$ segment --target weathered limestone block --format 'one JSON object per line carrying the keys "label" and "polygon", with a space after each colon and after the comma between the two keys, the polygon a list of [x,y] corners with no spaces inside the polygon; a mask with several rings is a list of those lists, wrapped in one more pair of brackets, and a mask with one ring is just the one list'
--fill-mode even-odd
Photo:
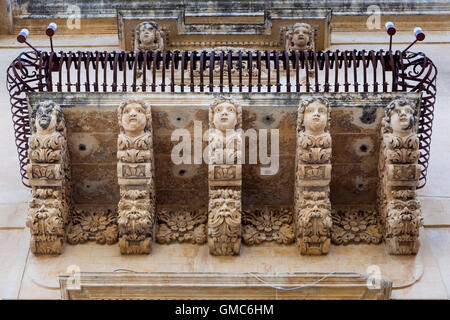
{"label": "weathered limestone block", "polygon": [[234,255],[239,254],[241,241],[241,217],[242,213],[241,206],[242,164],[241,158],[242,136],[242,108],[235,100],[220,97],[214,100],[209,109],[209,120],[210,128],[208,137],[209,143],[209,194],[208,217],[208,243],[211,255]]}
{"label": "weathered limestone block", "polygon": [[120,198],[118,209],[119,247],[122,254],[148,254],[151,250],[155,211],[155,190],[153,177],[154,173],[151,107],[141,100],[128,99],[122,102],[118,109],[118,118],[120,130],[118,138],[117,165],[118,181],[120,188]]}
{"label": "weathered limestone block", "polygon": [[328,254],[330,243],[332,222],[331,213],[331,204],[329,198],[331,174],[331,136],[329,131],[330,127],[330,106],[328,100],[321,98],[308,98],[301,101],[298,109],[296,167],[296,176],[294,202],[294,219],[296,238],[301,254]]}
{"label": "weathered limestone block", "polygon": [[416,188],[419,182],[420,170],[418,163],[419,153],[419,140],[417,134],[417,123],[418,107],[413,101],[399,99],[391,102],[386,108],[385,116],[382,122],[381,134],[382,136],[379,166],[379,181],[378,200],[379,208],[384,227],[384,237],[389,253],[405,255],[416,254],[419,248],[419,230],[423,223],[420,204],[416,197]]}
{"label": "weathered limestone block", "polygon": [[31,251],[36,254],[61,254],[65,238],[65,227],[68,219],[70,200],[69,191],[70,174],[69,159],[67,153],[66,131],[63,116],[62,109],[52,101],[44,101],[37,105],[32,114],[32,135],[29,141],[29,157],[30,163],[27,168],[27,173],[32,190],[32,199],[29,204],[29,208],[26,223],[31,232]]}

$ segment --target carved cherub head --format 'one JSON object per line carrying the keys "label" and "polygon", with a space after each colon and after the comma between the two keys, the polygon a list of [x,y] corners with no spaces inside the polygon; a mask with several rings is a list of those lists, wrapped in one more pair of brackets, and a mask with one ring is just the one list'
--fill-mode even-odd
{"label": "carved cherub head", "polygon": [[416,119],[417,107],[415,103],[409,100],[403,99],[398,99],[393,101],[386,107],[385,112],[385,116],[383,120],[383,128],[385,133],[393,133],[399,136],[403,136],[411,134],[414,128],[416,123]]}
{"label": "carved cherub head", "polygon": [[136,27],[135,34],[135,50],[164,50],[164,41],[163,32],[159,28],[159,26],[154,22],[146,21],[141,23]]}
{"label": "carved cherub head", "polygon": [[296,23],[292,25],[286,33],[286,50],[314,50],[314,31],[311,25],[304,23]]}
{"label": "carved cherub head", "polygon": [[121,133],[130,136],[137,136],[141,135],[146,131],[151,131],[151,108],[148,104],[141,100],[133,99],[129,99],[124,101],[120,104],[117,112],[118,114],[118,119]]}
{"label": "carved cherub head", "polygon": [[39,103],[32,113],[32,120],[34,121],[33,132],[40,134],[50,134],[58,130],[62,130],[63,113],[61,107],[52,101],[44,101]]}
{"label": "carved cherub head", "polygon": [[314,97],[310,98],[302,99],[299,105],[298,114],[298,122],[297,126],[299,131],[305,131],[306,134],[315,135],[319,135],[325,132],[329,132],[330,126],[330,105],[328,99]]}
{"label": "carved cherub head", "polygon": [[219,97],[213,101],[214,102],[210,105],[209,120],[210,124],[215,128],[222,131],[226,131],[228,129],[233,129],[240,128],[241,120],[242,108],[237,102],[230,98]]}

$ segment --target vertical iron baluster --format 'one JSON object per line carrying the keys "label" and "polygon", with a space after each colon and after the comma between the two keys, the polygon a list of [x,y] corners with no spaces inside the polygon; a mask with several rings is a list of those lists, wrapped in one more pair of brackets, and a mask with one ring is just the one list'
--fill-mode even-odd
{"label": "vertical iron baluster", "polygon": [[155,51],[153,54],[152,65],[152,85],[151,83],[152,92],[155,92],[156,90],[156,70],[157,66],[159,69],[159,51]]}
{"label": "vertical iron baluster", "polygon": [[[67,84],[66,82],[67,87],[67,91],[70,92],[71,92],[71,86],[70,73],[72,61],[73,55],[74,54],[70,51],[69,50],[69,55],[67,65],[66,63],[67,79]],[[49,91],[51,91],[50,89]]]}
{"label": "vertical iron baluster", "polygon": [[388,84],[386,81],[386,70],[385,61],[385,57],[383,53],[383,50],[379,50],[381,51],[377,52],[377,56],[379,57],[379,60],[381,64],[382,70],[383,90],[383,92],[387,92]]}
{"label": "vertical iron baluster", "polygon": [[315,92],[319,92],[320,91],[319,80],[319,66],[318,62],[317,53],[316,51],[311,51],[313,52],[314,64],[315,82]]}
{"label": "vertical iron baluster", "polygon": [[284,57],[286,72],[286,90],[287,92],[291,92],[290,74],[290,63],[289,52],[285,51],[284,52]]}
{"label": "vertical iron baluster", "polygon": [[333,55],[334,57],[334,61],[335,75],[335,79],[334,92],[339,92],[339,85],[340,87],[339,80],[338,72],[339,68],[339,56],[338,51],[339,50],[335,51]]}
{"label": "vertical iron baluster", "polygon": [[281,91],[280,74],[279,55],[278,51],[273,51],[275,64],[276,76],[276,88],[277,92],[279,92]]}
{"label": "vertical iron baluster", "polygon": [[300,75],[299,70],[300,72],[299,54],[298,50],[295,50],[294,53],[295,57],[295,61],[296,77],[296,92],[300,92]]}
{"label": "vertical iron baluster", "polygon": [[304,62],[306,78],[306,92],[310,92],[310,85],[309,68],[310,67],[309,56],[310,50],[306,51],[303,51],[304,57]]}
{"label": "vertical iron baluster", "polygon": [[231,69],[232,65],[232,52],[230,51],[229,50],[227,59],[228,65],[227,64],[228,73],[229,91],[230,92],[234,91],[233,90],[232,77]]}
{"label": "vertical iron baluster", "polygon": [[168,61],[167,55],[168,57],[169,52],[164,52],[163,55],[162,68],[161,73],[162,71],[162,74],[161,79],[162,77],[161,86],[161,92],[165,92],[165,82],[166,66]]}
{"label": "vertical iron baluster", "polygon": [[61,51],[60,52],[60,58],[59,62],[58,79],[57,88],[58,92],[62,92],[62,77],[63,65],[67,57],[66,58],[66,54]]}
{"label": "vertical iron baluster", "polygon": [[354,49],[352,52],[353,69],[354,77],[353,81],[354,83],[354,88],[355,92],[358,92],[359,88],[358,87],[359,85],[357,79],[357,70],[356,53]]}
{"label": "vertical iron baluster", "polygon": [[200,92],[204,92],[204,77],[205,57],[205,51],[202,51],[200,55],[200,83],[199,88],[200,86]]}
{"label": "vertical iron baluster", "polygon": [[90,92],[90,84],[89,71],[89,67],[91,60],[91,55],[92,53],[90,51],[86,53],[86,56],[84,61],[85,67],[86,80],[85,83],[85,90],[86,92]]}
{"label": "vertical iron baluster", "polygon": [[325,51],[327,52],[324,52],[325,66],[325,77],[324,90],[325,92],[329,92],[330,87],[329,80],[330,62],[329,59],[329,51]]}
{"label": "vertical iron baluster", "polygon": [[194,92],[194,75],[195,57],[195,51],[190,53],[190,91],[193,92]]}
{"label": "vertical iron baluster", "polygon": [[171,71],[171,75],[170,88],[171,92],[175,92],[175,75],[174,77],[175,66],[176,60],[178,57],[176,53],[177,52],[172,52],[171,55],[171,67],[170,65]]}
{"label": "vertical iron baluster", "polygon": [[219,87],[221,94],[223,91],[223,87],[224,87],[223,83],[224,59],[224,53],[222,50],[220,53],[220,66],[219,64],[220,70],[220,80]]}
{"label": "vertical iron baluster", "polygon": [[261,58],[261,53],[258,49],[257,54],[257,60],[258,78],[258,82],[257,84],[258,92],[261,92],[262,83],[261,82],[262,67]]}
{"label": "vertical iron baluster", "polygon": [[347,92],[349,91],[348,74],[348,63],[347,56],[348,52],[346,49],[343,53],[344,63],[344,87],[345,92]]}
{"label": "vertical iron baluster", "polygon": [[112,91],[115,92],[117,91],[117,77],[118,69],[119,53],[118,53],[114,51],[113,53],[114,57],[113,64],[113,76]]}
{"label": "vertical iron baluster", "polygon": [[253,64],[253,60],[252,51],[248,51],[248,67],[249,77],[248,88],[248,92],[252,92],[252,82]]}
{"label": "vertical iron baluster", "polygon": [[364,92],[368,92],[367,72],[366,54],[365,50],[362,50],[362,57],[363,75],[363,82],[364,80],[363,88]]}
{"label": "vertical iron baluster", "polygon": [[267,77],[267,92],[271,92],[270,74],[270,61],[271,61],[270,57],[270,53],[267,49],[265,52],[266,63],[266,67],[268,76]]}
{"label": "vertical iron baluster", "polygon": [[238,66],[239,82],[239,92],[242,92],[242,53],[239,49],[238,56]]}
{"label": "vertical iron baluster", "polygon": [[376,56],[373,50],[371,50],[370,53],[373,70],[373,92],[378,92],[377,74],[377,65]]}
{"label": "vertical iron baluster", "polygon": [[182,54],[181,58],[181,62],[180,79],[181,77],[180,88],[181,92],[184,92],[185,83],[184,82],[184,74],[186,67],[186,57],[187,53],[185,50]]}
{"label": "vertical iron baluster", "polygon": [[212,51],[210,52],[209,67],[209,91],[212,92],[213,92],[214,88],[214,67],[215,55],[214,51]]}

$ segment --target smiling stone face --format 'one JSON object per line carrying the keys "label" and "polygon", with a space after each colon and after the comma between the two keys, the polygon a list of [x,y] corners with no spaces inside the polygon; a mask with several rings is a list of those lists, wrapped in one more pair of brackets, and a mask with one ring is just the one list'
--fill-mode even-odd
{"label": "smiling stone face", "polygon": [[391,111],[391,121],[390,119],[392,129],[395,134],[402,135],[406,133],[410,133],[413,128],[415,120],[414,115],[414,110],[411,105],[397,105],[394,110]]}
{"label": "smiling stone face", "polygon": [[224,102],[217,105],[214,109],[214,116],[213,121],[216,128],[224,132],[226,129],[234,129],[237,123],[237,112],[236,107],[232,104],[228,102]]}
{"label": "smiling stone face", "polygon": [[316,100],[309,104],[305,107],[304,116],[304,120],[305,132],[308,134],[317,135],[323,133],[327,125],[328,117],[327,106],[320,101]]}
{"label": "smiling stone face", "polygon": [[122,125],[126,135],[133,136],[138,136],[142,134],[146,125],[146,116],[144,107],[138,103],[133,102],[128,104],[123,108],[121,120],[122,121]]}

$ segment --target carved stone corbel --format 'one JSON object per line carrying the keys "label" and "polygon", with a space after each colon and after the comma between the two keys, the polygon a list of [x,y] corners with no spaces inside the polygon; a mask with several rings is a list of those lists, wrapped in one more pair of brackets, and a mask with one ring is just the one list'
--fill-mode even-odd
{"label": "carved stone corbel", "polygon": [[118,161],[117,167],[120,190],[120,199],[118,208],[119,246],[122,254],[149,254],[151,249],[155,216],[155,193],[153,176],[154,172],[151,107],[141,100],[130,99],[121,103],[118,109],[118,118],[120,130],[117,155]]}
{"label": "carved stone corbel", "polygon": [[296,167],[296,176],[294,202],[294,223],[296,231],[296,238],[301,254],[308,254],[312,255],[327,254],[330,246],[332,221],[331,214],[331,204],[329,198],[329,185],[331,177],[331,136],[329,131],[330,125],[330,106],[328,100],[321,98],[308,98],[301,101],[298,109]]}
{"label": "carved stone corbel", "polygon": [[408,100],[399,99],[391,102],[386,108],[386,112],[382,122],[381,135],[382,139],[381,144],[379,167],[379,178],[378,201],[381,218],[384,228],[384,239],[389,253],[402,255],[417,254],[419,247],[419,230],[423,223],[420,204],[416,197],[416,188],[419,182],[420,168],[418,164],[419,152],[419,140],[417,134],[417,117],[418,111],[415,103]]}
{"label": "carved stone corbel", "polygon": [[236,255],[240,253],[241,235],[241,195],[242,173],[241,155],[242,135],[241,131],[242,125],[242,110],[240,105],[232,99],[216,98],[209,109],[209,122],[210,126],[209,135],[209,194],[208,217],[208,243],[211,255]]}
{"label": "carved stone corbel", "polygon": [[30,162],[27,168],[27,173],[32,190],[32,200],[30,201],[26,224],[30,228],[31,236],[30,248],[34,254],[61,254],[66,234],[66,225],[69,213],[70,197],[69,183],[70,179],[70,170],[67,147],[66,135],[63,115],[61,107],[52,101],[45,101],[38,104],[31,116],[32,132],[29,142],[29,149],[28,154]]}

